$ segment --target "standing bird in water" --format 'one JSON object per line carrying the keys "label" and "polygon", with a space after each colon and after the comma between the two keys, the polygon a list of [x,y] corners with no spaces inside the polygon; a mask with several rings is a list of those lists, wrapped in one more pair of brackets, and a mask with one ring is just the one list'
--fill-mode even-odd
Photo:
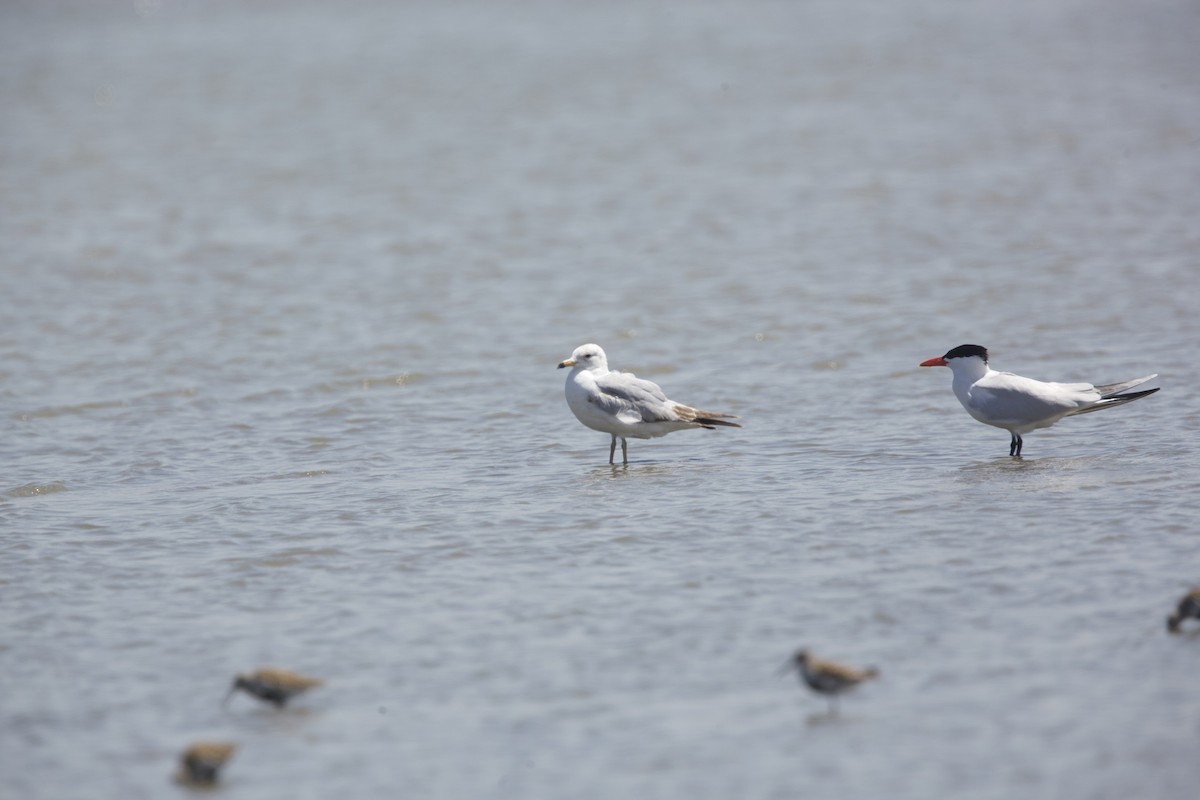
{"label": "standing bird in water", "polygon": [[225,742],[197,742],[188,747],[180,757],[180,770],[175,777],[178,782],[196,786],[210,786],[216,782],[221,768],[236,750],[236,744]]}
{"label": "standing bird in water", "polygon": [[1190,617],[1200,620],[1200,587],[1192,589],[1179,600],[1176,611],[1167,618],[1167,630],[1172,633],[1178,633],[1183,620]]}
{"label": "standing bird in water", "polygon": [[324,684],[321,679],[306,677],[285,669],[266,667],[247,675],[237,675],[234,680],[224,702],[226,703],[235,692],[240,689],[261,700],[274,704],[277,708],[281,708],[293,697],[309,689]]}
{"label": "standing bird in water", "polygon": [[978,421],[1009,431],[1011,435],[1010,456],[1021,456],[1024,434],[1036,429],[1048,427],[1065,417],[1118,406],[1157,392],[1158,388],[1127,394],[1120,393],[1158,377],[1154,374],[1121,383],[1095,386],[1087,383],[1062,383],[1044,382],[1005,372],[994,371],[988,366],[988,351],[980,345],[966,344],[954,348],[943,355],[921,362],[921,367],[948,366],[953,372],[952,388],[957,398],[969,414]]}
{"label": "standing bird in water", "polygon": [[838,708],[837,700],[839,695],[852,689],[864,681],[878,677],[879,671],[872,667],[860,668],[825,660],[818,659],[810,655],[807,650],[801,649],[793,657],[787,666],[796,668],[801,678],[809,688],[828,697],[830,701],[830,716],[836,715]]}
{"label": "standing bird in water", "polygon": [[575,349],[571,357],[558,364],[558,368],[572,368],[566,380],[565,393],[568,405],[580,422],[588,427],[611,435],[609,464],[614,464],[616,442],[620,438],[624,464],[628,464],[627,438],[649,439],[662,436],[675,431],[696,428],[714,429],[718,426],[741,427],[738,423],[725,421],[738,418],[732,414],[700,410],[668,399],[659,386],[652,382],[636,378],[632,373],[610,372],[604,350],[596,344],[585,344]]}

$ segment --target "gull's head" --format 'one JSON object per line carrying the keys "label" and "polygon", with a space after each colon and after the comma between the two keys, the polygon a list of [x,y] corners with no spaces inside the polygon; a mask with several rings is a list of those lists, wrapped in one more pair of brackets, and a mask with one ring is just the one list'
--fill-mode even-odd
{"label": "gull's head", "polygon": [[987,366],[988,360],[988,353],[985,347],[973,344],[963,344],[950,350],[942,356],[929,359],[918,365],[923,367],[942,366],[951,367],[982,364]]}
{"label": "gull's head", "polygon": [[590,343],[577,347],[569,358],[559,363],[558,368],[571,367],[584,370],[607,369],[607,360],[603,349],[598,345]]}

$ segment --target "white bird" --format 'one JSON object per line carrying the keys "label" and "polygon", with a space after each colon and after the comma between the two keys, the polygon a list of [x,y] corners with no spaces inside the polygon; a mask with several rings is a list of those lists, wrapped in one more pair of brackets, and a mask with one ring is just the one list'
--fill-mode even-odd
{"label": "white bird", "polygon": [[1010,456],[1021,456],[1023,441],[1022,435],[1036,429],[1048,427],[1065,417],[1122,405],[1157,392],[1158,388],[1127,394],[1120,393],[1155,378],[1154,374],[1120,383],[1099,386],[1086,383],[1066,383],[1044,382],[1006,372],[998,372],[989,367],[987,349],[979,345],[965,344],[954,348],[943,355],[921,362],[921,367],[948,366],[953,372],[952,388],[957,398],[969,414],[978,421],[1009,431],[1011,435]]}
{"label": "white bird", "polygon": [[570,357],[558,364],[558,368],[572,368],[565,382],[565,395],[569,407],[583,425],[611,435],[609,464],[614,463],[616,442],[620,437],[624,463],[628,465],[627,438],[647,439],[662,436],[675,431],[693,428],[713,429],[717,426],[742,427],[736,423],[724,420],[738,418],[731,414],[700,410],[668,399],[659,386],[652,382],[636,378],[635,374],[609,371],[605,352],[597,344],[585,344],[576,348]]}

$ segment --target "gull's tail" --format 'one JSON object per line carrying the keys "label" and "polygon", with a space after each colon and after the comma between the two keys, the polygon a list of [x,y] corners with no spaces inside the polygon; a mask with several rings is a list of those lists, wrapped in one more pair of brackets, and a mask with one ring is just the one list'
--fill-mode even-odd
{"label": "gull's tail", "polygon": [[1101,399],[1095,404],[1073,411],[1070,416],[1125,404],[1158,392],[1158,388],[1127,394],[1120,394],[1126,390],[1142,384],[1156,377],[1157,373],[1121,383],[1095,386],[1095,390],[1101,394]]}
{"label": "gull's tail", "polygon": [[724,421],[728,419],[738,419],[736,415],[721,412],[705,411],[677,404],[672,408],[681,421],[694,423],[708,429],[714,429],[715,426],[742,427],[739,423]]}

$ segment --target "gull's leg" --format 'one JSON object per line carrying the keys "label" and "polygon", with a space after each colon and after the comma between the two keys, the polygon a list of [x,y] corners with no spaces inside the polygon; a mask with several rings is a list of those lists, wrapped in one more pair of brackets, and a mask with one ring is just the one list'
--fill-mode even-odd
{"label": "gull's leg", "polygon": [[616,449],[617,436],[613,433],[610,446],[610,456],[609,463],[614,465],[615,447]]}
{"label": "gull's leg", "polygon": [[623,464],[628,465],[627,445],[627,441],[623,436],[621,440],[623,458]]}
{"label": "gull's leg", "polygon": [[1019,455],[1021,440],[1019,436],[1015,433],[1011,433],[1010,450],[1010,457]]}

